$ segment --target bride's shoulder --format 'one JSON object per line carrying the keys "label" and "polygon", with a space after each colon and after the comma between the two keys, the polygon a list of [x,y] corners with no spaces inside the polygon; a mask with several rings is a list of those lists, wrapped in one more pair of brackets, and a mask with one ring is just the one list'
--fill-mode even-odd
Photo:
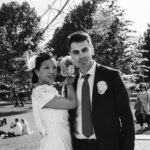
{"label": "bride's shoulder", "polygon": [[45,84],[44,85],[40,85],[34,88],[33,93],[32,92],[33,96],[35,96],[39,98],[48,98],[46,97],[50,98],[48,97],[54,97],[57,93],[56,87],[55,89],[53,86],[52,86]]}
{"label": "bride's shoulder", "polygon": [[54,89],[55,88],[51,86],[46,84],[42,84],[44,85],[39,85],[34,88],[33,90],[34,92],[37,91],[45,91]]}

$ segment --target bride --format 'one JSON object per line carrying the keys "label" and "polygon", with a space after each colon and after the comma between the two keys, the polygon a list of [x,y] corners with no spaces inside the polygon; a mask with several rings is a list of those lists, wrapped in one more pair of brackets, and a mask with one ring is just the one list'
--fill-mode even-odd
{"label": "bride", "polygon": [[67,77],[65,81],[66,86],[68,95],[67,98],[63,97],[58,94],[58,92],[54,86],[53,88],[53,83],[57,74],[57,70],[56,63],[55,59],[50,55],[46,53],[40,53],[40,54],[32,57],[28,62],[28,67],[30,71],[31,69],[33,74],[32,77],[32,83],[36,85],[32,92],[32,98],[33,114],[36,126],[38,130],[42,136],[41,142],[41,146],[40,150],[51,150],[49,149],[56,150],[72,150],[71,139],[71,138],[68,119],[68,113],[67,109],[72,109],[76,107],[76,97],[74,89],[72,84],[73,82],[73,78],[71,77]]}

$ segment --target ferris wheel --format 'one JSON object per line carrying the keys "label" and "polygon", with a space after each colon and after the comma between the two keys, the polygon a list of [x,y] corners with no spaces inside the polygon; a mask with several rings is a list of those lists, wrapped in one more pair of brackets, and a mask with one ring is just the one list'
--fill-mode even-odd
{"label": "ferris wheel", "polygon": [[67,13],[72,10],[75,6],[81,2],[83,0],[54,0],[49,2],[47,10],[45,10],[41,16],[41,18],[40,25],[43,29],[42,33],[44,36],[45,41],[51,38],[56,28],[61,26]]}

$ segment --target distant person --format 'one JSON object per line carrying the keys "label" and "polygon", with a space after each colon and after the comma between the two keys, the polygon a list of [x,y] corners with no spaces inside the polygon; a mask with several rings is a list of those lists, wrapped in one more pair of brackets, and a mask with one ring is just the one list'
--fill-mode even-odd
{"label": "distant person", "polygon": [[140,126],[140,131],[139,129],[137,133],[142,132],[143,132],[144,129],[143,126],[146,120],[146,114],[143,106],[141,101],[138,99],[137,99],[134,106],[135,112],[136,124],[139,124]]}
{"label": "distant person", "polygon": [[31,134],[30,128],[29,127],[29,123],[24,119],[20,119],[20,121],[22,125],[22,135],[27,134]]}
{"label": "distant person", "polygon": [[17,136],[21,136],[22,134],[22,126],[20,122],[19,123],[19,118],[15,118],[15,119],[11,124],[10,126],[11,130],[7,132],[3,131],[1,131],[1,137],[4,138],[13,137]]}
{"label": "distant person", "polygon": [[22,128],[23,130],[22,125],[19,121],[19,118],[15,118],[15,121],[11,123],[10,128],[13,129],[14,135],[18,136],[22,135]]}
{"label": "distant person", "polygon": [[2,118],[4,119],[0,120],[0,127],[6,125],[7,123],[7,119],[6,118]]}
{"label": "distant person", "polygon": [[1,131],[0,129],[0,136],[7,134],[6,133],[5,131]]}
{"label": "distant person", "polygon": [[18,92],[16,91],[14,91],[14,98],[15,100],[14,107],[19,107]]}
{"label": "distant person", "polygon": [[147,93],[147,89],[146,85],[140,84],[139,89],[140,87],[140,91],[137,96],[137,100],[138,98],[139,100],[140,101],[142,105],[146,116],[145,120],[147,124],[148,127],[150,127],[150,96],[148,92]]}

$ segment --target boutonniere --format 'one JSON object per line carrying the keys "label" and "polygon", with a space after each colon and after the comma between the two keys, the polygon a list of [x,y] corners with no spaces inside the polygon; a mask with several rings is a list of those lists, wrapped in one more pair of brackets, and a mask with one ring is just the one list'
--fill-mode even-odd
{"label": "boutonniere", "polygon": [[97,84],[98,93],[102,95],[103,94],[104,94],[108,87],[107,88],[107,83],[104,81],[99,81]]}

